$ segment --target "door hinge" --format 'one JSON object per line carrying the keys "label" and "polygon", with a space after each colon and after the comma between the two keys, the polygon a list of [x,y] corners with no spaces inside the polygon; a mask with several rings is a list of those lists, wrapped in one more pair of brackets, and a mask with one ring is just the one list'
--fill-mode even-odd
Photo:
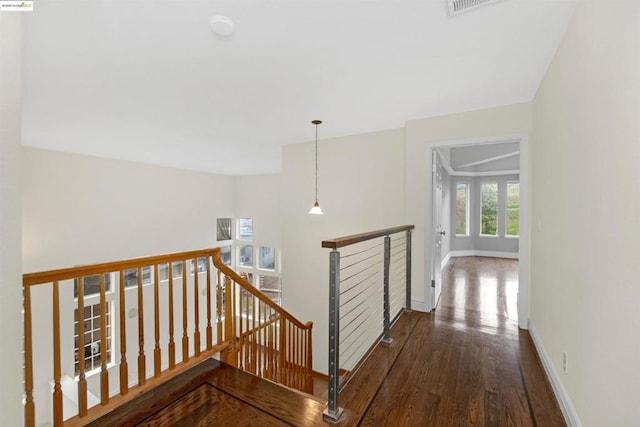
{"label": "door hinge", "polygon": [[434,288],[435,288],[436,284],[436,282],[437,281],[433,280],[431,282],[431,287]]}

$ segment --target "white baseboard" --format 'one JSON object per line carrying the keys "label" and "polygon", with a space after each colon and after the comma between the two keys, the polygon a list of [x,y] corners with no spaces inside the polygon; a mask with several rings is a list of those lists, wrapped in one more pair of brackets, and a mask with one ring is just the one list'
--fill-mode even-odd
{"label": "white baseboard", "polygon": [[544,346],[531,320],[529,320],[529,332],[545,371],[549,379],[558,402],[566,422],[569,427],[583,427],[574,406]]}
{"label": "white baseboard", "polygon": [[428,312],[431,311],[427,309],[426,303],[422,301],[412,300],[411,302],[411,306],[412,310],[424,312]]}
{"label": "white baseboard", "polygon": [[451,257],[451,252],[450,252],[442,259],[441,266],[441,270],[444,270]]}
{"label": "white baseboard", "polygon": [[462,251],[451,251],[448,255],[451,257],[461,257],[474,256],[493,257],[502,258],[519,259],[519,253],[507,252],[490,251],[474,250],[464,250]]}

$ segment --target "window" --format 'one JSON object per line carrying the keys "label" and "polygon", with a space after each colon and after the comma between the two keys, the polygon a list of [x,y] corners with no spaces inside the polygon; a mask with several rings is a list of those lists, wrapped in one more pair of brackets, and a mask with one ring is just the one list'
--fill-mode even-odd
{"label": "window", "polygon": [[74,310],[75,367],[75,375],[79,375],[79,361],[82,356],[85,361],[85,373],[97,369],[101,366],[101,356],[103,351],[105,351],[107,363],[111,363],[111,303],[107,302],[105,306],[106,334],[106,342],[104,346],[101,340],[101,327],[100,320],[101,306],[99,303],[84,307],[83,319],[84,337],[84,347],[81,351],[79,348],[78,327],[78,308]]}
{"label": "window", "polygon": [[[138,280],[138,269],[137,268],[124,271],[124,284],[125,288],[137,286]],[[142,267],[142,283],[147,284],[151,283],[151,267]]]}
{"label": "window", "polygon": [[469,204],[468,189],[468,184],[464,183],[458,183],[456,186],[456,235],[461,236],[469,234],[469,228],[467,219],[468,217]]}
{"label": "window", "polygon": [[506,213],[506,236],[510,236],[517,237],[519,234],[519,211],[520,205],[519,182],[507,182]]}
{"label": "window", "polygon": [[[88,276],[83,278],[83,296],[86,297],[93,295],[99,295],[100,291],[100,275],[94,275],[92,276]],[[110,292],[111,290],[111,274],[106,273],[108,274],[104,274],[105,293]],[[77,298],[78,295],[77,290],[77,279],[74,282],[74,298]]]}
{"label": "window", "polygon": [[252,240],[253,232],[253,223],[251,218],[240,218],[238,221],[238,239],[243,240]]}
{"label": "window", "polygon": [[[169,270],[168,263],[158,265],[158,270],[159,280],[162,281],[168,280],[169,274]],[[182,277],[182,270],[183,262],[174,262],[172,268],[173,278]]]}
{"label": "window", "polygon": [[275,248],[269,247],[259,247],[259,264],[258,268],[262,269],[271,270],[275,270],[275,257],[276,253]]}
{"label": "window", "polygon": [[232,239],[232,225],[231,218],[217,218],[217,241],[230,240]]}
{"label": "window", "polygon": [[[207,266],[208,260],[210,258],[204,257],[199,257],[201,258],[197,258],[197,270],[199,273],[208,271],[207,270]],[[192,261],[188,264],[190,264],[190,271],[193,276],[194,273],[194,262]]]}
{"label": "window", "polygon": [[268,297],[277,304],[280,305],[281,303],[281,280],[279,277],[264,275],[259,275],[259,287],[260,291],[264,293]]}
{"label": "window", "polygon": [[232,250],[231,246],[224,246],[226,247],[221,247],[221,253],[220,251],[222,263],[223,262],[226,266],[231,266],[232,262]]}
{"label": "window", "polygon": [[481,201],[481,226],[480,235],[497,235],[498,225],[497,214],[498,216],[498,183],[481,183],[480,195]]}
{"label": "window", "polygon": [[254,263],[253,262],[253,246],[243,245],[239,246],[239,250],[238,265],[246,267],[253,267]]}

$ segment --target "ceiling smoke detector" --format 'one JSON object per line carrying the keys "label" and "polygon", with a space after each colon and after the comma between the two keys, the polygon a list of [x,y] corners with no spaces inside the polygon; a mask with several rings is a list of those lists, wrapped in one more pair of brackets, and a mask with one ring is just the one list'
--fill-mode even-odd
{"label": "ceiling smoke detector", "polygon": [[225,16],[219,15],[215,15],[210,20],[210,24],[212,31],[216,34],[220,36],[226,37],[232,35],[234,31],[235,27],[233,21],[229,18]]}
{"label": "ceiling smoke detector", "polygon": [[498,0],[448,0],[449,15],[452,16],[489,3],[493,3]]}

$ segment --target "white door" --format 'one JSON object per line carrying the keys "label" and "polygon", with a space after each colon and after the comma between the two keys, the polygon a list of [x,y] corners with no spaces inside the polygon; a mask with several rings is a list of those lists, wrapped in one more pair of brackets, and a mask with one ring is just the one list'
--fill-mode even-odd
{"label": "white door", "polygon": [[437,151],[434,149],[432,158],[433,184],[432,195],[433,217],[434,234],[432,264],[431,293],[432,309],[436,308],[441,293],[442,285],[441,263],[442,257],[442,239],[446,232],[442,225],[442,204],[443,190],[442,186],[443,178],[442,174],[443,170]]}

